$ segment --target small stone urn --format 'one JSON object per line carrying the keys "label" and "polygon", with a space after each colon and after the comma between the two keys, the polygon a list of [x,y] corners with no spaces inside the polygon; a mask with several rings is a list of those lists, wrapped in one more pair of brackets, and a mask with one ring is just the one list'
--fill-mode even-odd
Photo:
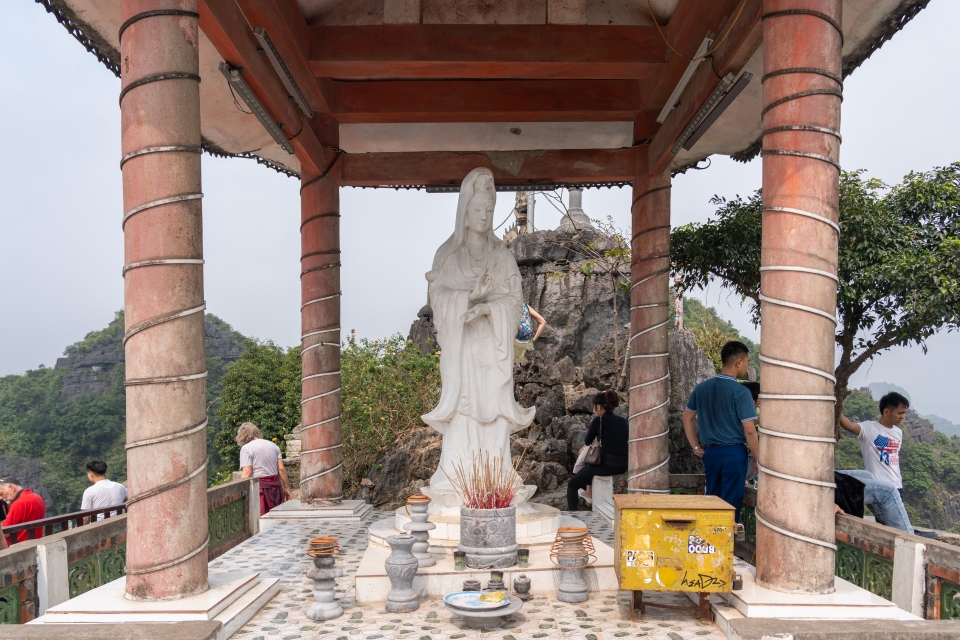
{"label": "small stone urn", "polygon": [[339,603],[335,601],[336,578],[344,575],[342,569],[335,566],[335,558],[333,554],[340,550],[334,538],[318,538],[311,541],[308,555],[313,557],[314,568],[307,573],[307,577],[313,581],[313,594],[315,601],[311,605],[306,614],[309,619],[316,621],[324,621],[336,618],[343,614],[343,610]]}
{"label": "small stone urn", "polygon": [[531,579],[521,573],[517,578],[514,579],[513,585],[514,593],[520,600],[525,601],[529,600],[531,596],[530,592],[532,584]]}
{"label": "small stone urn", "polygon": [[428,509],[431,499],[423,494],[414,494],[407,499],[406,508],[412,520],[403,525],[404,529],[411,532],[416,541],[412,547],[413,555],[418,559],[420,569],[436,565],[436,560],[429,552],[429,532],[436,528],[436,524],[428,522]]}
{"label": "small stone urn", "polygon": [[512,567],[516,564],[518,545],[516,541],[516,507],[512,506],[506,508],[490,509],[473,509],[463,506],[460,511],[460,542],[457,549],[466,553],[466,566],[475,569],[499,569]]}
{"label": "small stone urn", "polygon": [[385,570],[391,583],[391,588],[386,597],[385,607],[388,612],[395,613],[402,613],[416,611],[419,607],[419,595],[413,588],[413,579],[418,569],[418,561],[411,551],[416,539],[408,533],[387,537],[387,542],[392,550],[390,555],[385,562]]}

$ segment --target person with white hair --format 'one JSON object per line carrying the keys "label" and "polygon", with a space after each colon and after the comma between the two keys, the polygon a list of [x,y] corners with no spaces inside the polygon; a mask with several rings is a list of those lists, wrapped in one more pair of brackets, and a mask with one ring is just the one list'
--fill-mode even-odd
{"label": "person with white hair", "polygon": [[260,507],[261,516],[291,498],[287,473],[284,467],[280,448],[274,443],[263,438],[262,433],[254,423],[246,422],[239,427],[236,439],[237,444],[241,447],[239,455],[242,479],[253,477],[259,479]]}

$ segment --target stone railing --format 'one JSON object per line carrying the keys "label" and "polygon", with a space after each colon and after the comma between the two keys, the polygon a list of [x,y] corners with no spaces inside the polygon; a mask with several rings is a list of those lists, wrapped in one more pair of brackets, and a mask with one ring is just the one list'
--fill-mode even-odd
{"label": "stone railing", "polygon": [[[15,544],[10,549],[0,552],[0,624],[26,623],[43,614],[46,609],[123,576],[126,562],[126,514],[38,539]],[[259,488],[257,479],[243,479],[208,489],[208,524],[210,536],[208,559],[212,560],[259,532]]]}
{"label": "stone railing", "polygon": [[[960,547],[914,535],[870,521],[846,515],[836,517],[836,575],[892,602],[902,609],[930,620],[960,620]],[[752,563],[754,559],[756,536],[756,489],[748,488],[745,493],[742,519],[746,533],[744,542],[737,543],[736,554]]]}

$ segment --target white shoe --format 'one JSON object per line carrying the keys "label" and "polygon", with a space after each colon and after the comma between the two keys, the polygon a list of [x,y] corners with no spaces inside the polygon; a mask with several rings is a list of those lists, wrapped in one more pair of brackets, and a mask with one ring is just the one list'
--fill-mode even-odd
{"label": "white shoe", "polygon": [[578,496],[583,499],[586,503],[587,504],[592,506],[592,500],[591,498],[586,496],[585,493],[585,489],[579,489],[578,492]]}

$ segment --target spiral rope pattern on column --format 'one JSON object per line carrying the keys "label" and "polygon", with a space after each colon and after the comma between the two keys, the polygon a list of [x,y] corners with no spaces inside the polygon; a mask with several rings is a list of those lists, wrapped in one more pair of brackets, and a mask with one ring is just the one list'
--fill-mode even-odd
{"label": "spiral rope pattern on column", "polygon": [[[773,101],[763,108],[761,116],[779,106],[798,99],[820,95],[833,96],[843,101],[842,79],[832,71],[811,67],[799,67],[779,70],[765,74],[761,81],[784,74],[806,73],[824,76],[837,83],[838,89],[817,88],[791,94]],[[786,527],[772,522],[756,509],[756,521],[783,536],[836,551],[836,544],[792,531]],[[800,363],[770,357],[760,353],[761,363],[817,376],[835,384],[836,379],[833,373]],[[814,307],[761,294],[761,302],[799,311],[829,320],[836,328],[838,323],[836,314]],[[764,206],[764,212],[801,216],[825,224],[839,235],[840,225],[822,214],[791,207]],[[784,125],[763,129],[762,136],[787,131],[794,131],[832,136],[842,143],[840,132],[832,128],[812,125]],[[791,482],[833,490],[835,483],[797,476],[768,468],[757,462],[758,471],[766,475]],[[796,265],[772,265],[761,267],[761,272],[793,272],[829,279],[839,286],[837,273]],[[786,149],[763,149],[761,154],[812,159],[827,163],[839,170],[841,165],[832,157],[811,152]],[[764,400],[789,401],[836,402],[835,396],[814,394],[761,393],[759,397]],[[835,444],[835,438],[786,433],[758,427],[758,432],[766,436],[813,443]],[[836,20],[820,12],[804,9],[792,9],[765,14],[763,19],[792,15],[810,15],[824,20],[837,30],[843,39],[843,32]]]}
{"label": "spiral rope pattern on column", "polygon": [[[301,356],[314,349],[326,347],[341,349],[340,343],[321,341],[301,348]],[[310,337],[333,333],[340,333],[341,327],[334,327],[307,332],[301,336],[301,342]],[[343,387],[339,386],[335,389],[305,398],[300,402],[301,406],[311,401],[321,399],[341,392]],[[342,460],[337,465],[301,479],[301,485],[341,468],[343,464]],[[340,261],[303,270],[300,275],[301,279],[308,273],[334,268],[342,267]],[[309,217],[300,225],[301,232],[308,223],[327,217],[340,217],[339,212],[328,212]],[[301,456],[333,450],[342,449],[342,442],[334,445],[301,451]],[[309,429],[333,422],[342,418],[342,414],[301,427],[301,433]],[[311,300],[301,306],[301,310],[312,304],[328,300],[334,300],[341,296],[342,292],[332,294]],[[301,383],[307,380],[342,374],[339,368],[337,371],[317,373],[301,377]],[[314,255],[332,255],[341,253],[339,249],[315,251],[301,256],[301,260]],[[324,499],[331,500],[342,499],[342,495]]]}
{"label": "spiral rope pattern on column", "polygon": [[[628,492],[657,493],[669,493],[669,489],[654,489],[629,487],[630,482],[665,466],[670,462],[669,450],[665,459],[644,470],[639,471],[633,470],[628,472],[627,485]],[[669,274],[669,265],[653,272],[631,284],[629,291],[631,295],[636,288],[657,278]],[[634,339],[665,326],[670,322],[669,318],[639,330],[631,335],[626,348],[631,348]],[[628,423],[635,418],[661,410],[669,405],[669,397],[665,401],[633,413],[628,416]],[[642,229],[633,234],[631,238],[631,246],[640,237],[655,231],[669,231],[670,224],[653,226]],[[667,184],[649,189],[634,198],[631,209],[642,199],[651,194],[671,189],[672,185]],[[671,378],[668,373],[656,379],[632,385],[628,389],[628,393],[636,389],[667,381]],[[642,309],[651,309],[669,306],[668,301],[630,305],[630,312]],[[629,360],[651,358],[667,358],[669,353],[636,353],[629,356]],[[628,444],[642,441],[658,439],[668,435],[669,429],[660,433],[628,439]],[[631,262],[631,266],[655,260],[669,259],[669,254],[658,254],[644,257]]]}
{"label": "spiral rope pattern on column", "polygon": [[[124,347],[131,338],[147,330],[175,320],[204,312],[205,302],[199,305],[158,315],[141,322],[125,332],[122,342]],[[196,469],[180,477],[130,497],[125,503],[128,508],[134,504],[160,495],[183,485],[202,474],[209,464],[208,456]],[[121,89],[118,101],[122,105],[125,96],[134,89],[159,81],[185,79],[201,82],[200,76],[191,72],[172,71],[145,76],[133,81]],[[208,419],[206,415],[200,423],[177,432],[125,444],[125,450],[166,443],[204,432],[208,424]],[[122,273],[124,278],[132,269],[178,265],[183,266],[203,266],[203,258],[185,257],[164,257],[137,261],[123,266]],[[164,205],[202,199],[204,194],[197,192],[169,196],[144,203],[134,207],[123,215],[121,224],[122,230],[130,218],[138,214]],[[120,161],[121,170],[132,159],[156,153],[201,153],[201,147],[192,145],[156,145],[141,148],[123,155]],[[183,556],[144,568],[135,569],[127,566],[123,569],[127,575],[140,575],[160,571],[180,564],[204,552],[209,545],[209,533],[201,545]],[[142,12],[126,20],[119,29],[118,40],[122,40],[124,33],[130,26],[143,19],[162,16],[175,16],[199,20],[199,13],[177,9],[161,9]],[[125,386],[134,386],[163,384],[201,380],[207,377],[207,371],[190,374],[129,379],[125,380]]]}

